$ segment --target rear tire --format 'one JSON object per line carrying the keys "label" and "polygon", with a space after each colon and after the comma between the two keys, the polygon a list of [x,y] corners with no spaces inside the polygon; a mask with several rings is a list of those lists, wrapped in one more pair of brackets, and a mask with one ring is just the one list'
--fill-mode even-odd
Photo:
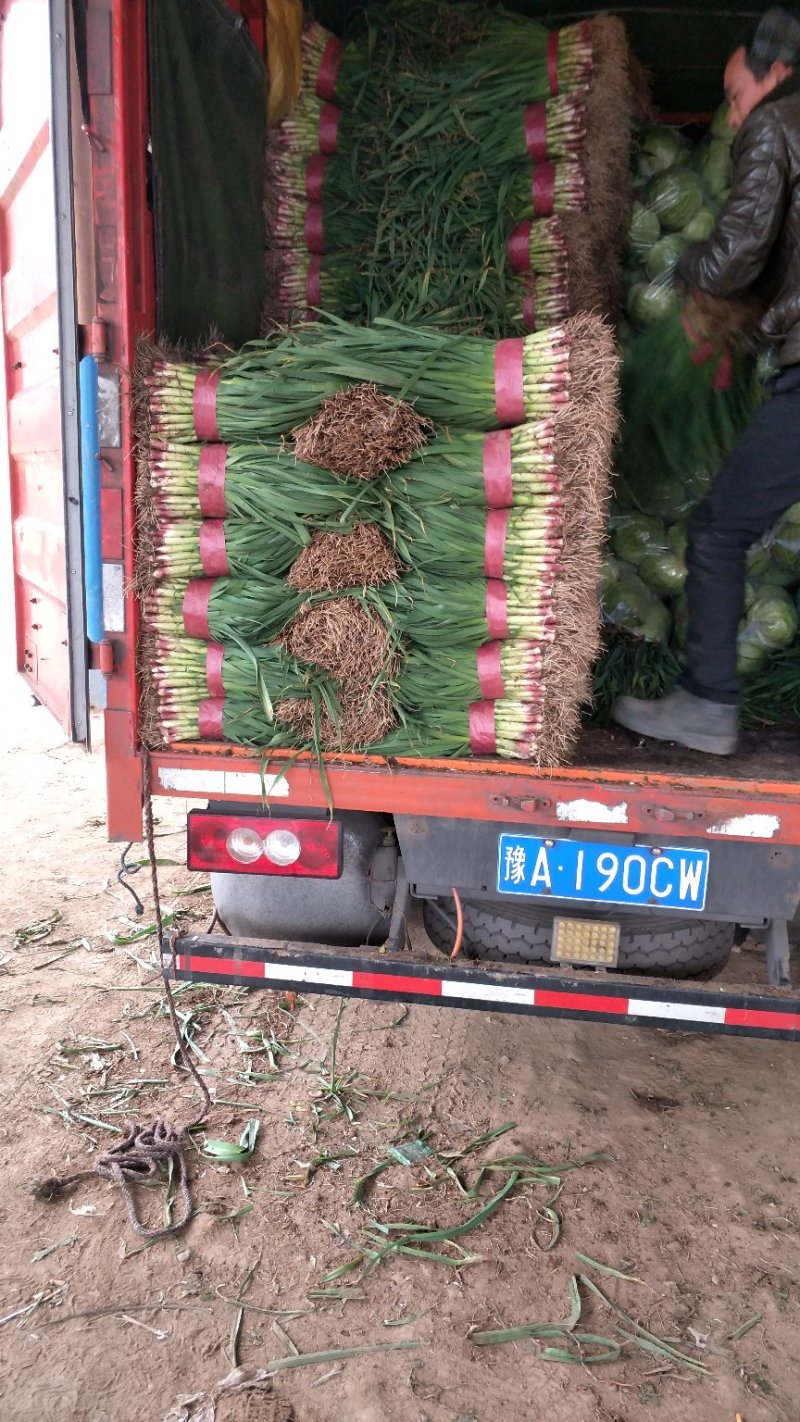
{"label": "rear tire", "polygon": [[[727,962],[734,942],[735,925],[712,920],[658,917],[620,914],[621,932],[618,970],[676,978],[714,976]],[[570,917],[612,917],[607,913],[573,913],[566,909],[552,910],[537,906],[535,919],[518,920],[488,911],[486,904],[467,901],[463,903],[464,927],[462,950],[469,958],[518,964],[549,962],[554,916],[569,913]],[[449,955],[455,940],[455,906],[451,897],[424,901],[423,916],[426,932],[436,948]]]}

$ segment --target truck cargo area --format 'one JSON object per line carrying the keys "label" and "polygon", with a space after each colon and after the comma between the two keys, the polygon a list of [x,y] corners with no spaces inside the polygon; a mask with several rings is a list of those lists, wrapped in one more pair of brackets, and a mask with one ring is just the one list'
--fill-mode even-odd
{"label": "truck cargo area", "polygon": [[[207,836],[217,907],[231,916],[229,937],[164,939],[164,968],[180,977],[391,996],[482,1008],[495,1001],[518,1011],[598,1013],[600,1020],[668,1022],[671,1017],[715,1030],[797,1035],[797,1005],[784,997],[778,1010],[746,994],[722,999],[717,988],[666,989],[657,977],[711,975],[724,963],[735,940],[752,928],[766,936],[766,971],[776,993],[789,987],[788,929],[800,906],[800,735],[796,729],[745,730],[738,753],[724,759],[644,740],[588,717],[567,763],[551,770],[504,758],[443,759],[273,752],[217,741],[182,741],[143,751],[137,661],[141,607],[134,590],[137,514],[133,372],[138,344],[165,331],[172,342],[199,346],[232,299],[230,345],[258,336],[261,310],[246,299],[248,270],[215,269],[213,245],[203,246],[203,215],[189,222],[195,160],[224,183],[224,224],[240,230],[251,261],[254,234],[244,229],[256,186],[251,153],[227,152],[209,128],[206,145],[194,114],[169,103],[169,46],[153,47],[155,11],[142,0],[85,0],[86,45],[78,50],[84,124],[73,128],[73,143],[91,138],[91,197],[98,320],[85,328],[84,347],[96,360],[100,395],[101,627],[93,640],[92,665],[104,674],[109,836],[122,843],[141,839],[146,796],[182,798],[220,822]],[[719,101],[719,72],[747,7],[711,17],[703,6],[669,11],[643,3],[623,10],[637,58],[654,73],[655,101],[667,119],[701,128]],[[703,884],[692,901],[666,903],[666,877],[648,879],[653,891],[606,899],[583,892],[517,893],[514,880],[501,881],[501,856],[546,852],[583,855],[607,853],[624,879],[672,853],[687,884]],[[345,846],[338,879],[281,878],[289,865],[259,849],[287,818],[288,854],[301,853],[303,833],[328,816]],[[215,8],[214,19],[234,53],[250,25],[246,66],[262,62],[261,6],[231,1]],[[465,947],[457,969],[441,970],[432,947],[406,949],[406,923],[418,898],[431,943],[443,954]],[[248,126],[220,52],[213,76],[230,133]],[[353,910],[350,928],[326,935],[328,890]],[[226,853],[225,816],[237,816],[252,863]],[[515,7],[555,25],[575,19],[572,9],[531,4]],[[315,8],[317,19],[339,31],[352,6],[326,5]],[[209,62],[208,46],[184,44],[180,63]],[[562,919],[579,947],[555,951]]]}

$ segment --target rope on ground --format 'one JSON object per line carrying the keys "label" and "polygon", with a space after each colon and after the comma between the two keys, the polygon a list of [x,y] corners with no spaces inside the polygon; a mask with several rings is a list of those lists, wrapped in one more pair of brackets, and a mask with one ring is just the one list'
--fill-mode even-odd
{"label": "rope on ground", "polygon": [[[122,1192],[131,1226],[137,1235],[150,1241],[179,1234],[193,1218],[194,1210],[185,1152],[189,1132],[204,1122],[212,1104],[208,1088],[192,1060],[182,1036],[169,977],[164,975],[164,986],[170,1019],[180,1057],[199,1090],[200,1109],[192,1119],[178,1128],[162,1117],[156,1117],[150,1126],[143,1127],[132,1120],[126,1121],[124,1137],[113,1147],[99,1154],[91,1168],[66,1176],[49,1178],[37,1184],[33,1192],[37,1199],[48,1201],[57,1198],[73,1185],[96,1176],[114,1181]],[[152,1228],[144,1224],[139,1216],[134,1192],[135,1186],[153,1178],[172,1163],[172,1183],[180,1200],[180,1214],[174,1221],[160,1228]],[[158,880],[152,798],[152,770],[149,749],[142,749],[144,825],[149,857],[159,951],[163,953],[164,939],[163,917]],[[176,976],[176,943],[178,935],[172,932],[169,942],[172,958],[172,975]]]}

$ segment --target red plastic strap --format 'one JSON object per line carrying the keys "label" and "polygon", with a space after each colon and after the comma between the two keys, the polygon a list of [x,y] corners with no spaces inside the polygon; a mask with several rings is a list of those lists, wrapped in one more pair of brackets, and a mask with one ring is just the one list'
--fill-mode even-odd
{"label": "red plastic strap", "polygon": [[501,643],[493,641],[482,644],[477,650],[477,669],[479,686],[482,696],[488,700],[504,698],[505,691],[501,667]]}
{"label": "red plastic strap", "polygon": [[494,381],[496,413],[498,421],[501,425],[510,426],[524,423],[526,416],[523,377],[523,362],[524,342],[523,338],[510,338],[498,342],[495,347],[495,360]]}
{"label": "red plastic strap", "polygon": [[546,217],[552,215],[554,210],[556,173],[556,164],[547,162],[536,165],[533,169],[532,184],[532,203],[536,217]]}
{"label": "red plastic strap", "polygon": [[547,65],[549,86],[551,95],[554,96],[558,94],[559,86],[558,63],[560,36],[560,31],[554,31],[549,34],[547,45]]}
{"label": "red plastic strap", "polygon": [[320,255],[312,255],[310,260],[306,278],[306,300],[309,308],[319,308],[321,304],[321,281],[322,259]]}
{"label": "red plastic strap", "polygon": [[495,707],[493,701],[479,701],[471,704],[469,708],[469,719],[470,745],[472,753],[478,755],[496,755],[497,748],[495,726]]}
{"label": "red plastic strap", "polygon": [[733,379],[733,361],[731,351],[726,347],[722,348],[711,340],[703,339],[690,320],[685,311],[682,315],[682,323],[692,348],[690,357],[693,363],[699,366],[718,356],[718,363],[712,386],[714,390],[720,392],[730,389]]}
{"label": "red plastic strap", "polygon": [[504,571],[504,563],[509,516],[510,512],[508,508],[490,510],[487,514],[485,528],[484,571],[487,578],[497,578],[502,579]]}
{"label": "red plastic strap", "polygon": [[220,437],[217,422],[216,404],[220,372],[216,370],[201,370],[196,375],[193,393],[193,416],[196,436],[199,440],[210,441],[218,441]]}
{"label": "red plastic strap", "polygon": [[328,42],[322,56],[316,77],[316,96],[322,100],[330,100],[334,98],[337,78],[342,56],[342,42],[338,38],[332,37]]}
{"label": "red plastic strap", "polygon": [[323,195],[324,177],[329,157],[321,153],[314,153],[307,159],[305,171],[305,193],[307,202],[311,203],[322,201]]}
{"label": "red plastic strap", "polygon": [[524,327],[528,331],[534,331],[536,327],[536,294],[537,278],[535,274],[530,274],[526,282],[522,305],[522,315]]}
{"label": "red plastic strap", "polygon": [[204,640],[210,640],[209,613],[209,602],[215,579],[195,579],[188,583],[184,595],[182,607],[183,624],[186,635]]}
{"label": "red plastic strap", "polygon": [[305,245],[308,252],[322,255],[326,252],[324,232],[324,210],[321,203],[311,203],[306,209],[304,224]]}
{"label": "red plastic strap", "polygon": [[224,577],[230,575],[225,538],[225,523],[221,520],[204,520],[200,526],[198,541],[201,564],[205,575],[212,578],[220,576]]}
{"label": "red plastic strap", "polygon": [[204,517],[215,518],[225,518],[227,513],[225,489],[228,446],[223,444],[208,444],[201,450],[198,469],[198,497],[200,512]]}
{"label": "red plastic strap", "polygon": [[548,155],[547,124],[547,107],[545,102],[528,104],[525,109],[524,122],[525,139],[528,151],[534,162],[539,163],[544,161]]}
{"label": "red plastic strap", "polygon": [[483,444],[483,476],[487,502],[490,509],[505,509],[513,504],[513,483],[512,468],[511,431],[507,429],[485,434]]}
{"label": "red plastic strap", "polygon": [[730,390],[733,380],[733,358],[730,350],[726,348],[721,355],[713,384],[714,390],[720,392]]}
{"label": "red plastic strap", "polygon": [[486,617],[488,630],[491,638],[503,640],[508,638],[509,633],[507,599],[507,587],[502,581],[491,580],[486,583]]}
{"label": "red plastic strap", "polygon": [[224,699],[215,698],[202,701],[198,708],[198,734],[201,739],[208,740],[222,740],[224,736],[223,722],[224,718]]}
{"label": "red plastic strap", "polygon": [[340,108],[333,104],[325,103],[320,111],[318,134],[319,149],[322,154],[332,154],[336,151],[338,139],[338,129],[341,113]]}
{"label": "red plastic strap", "polygon": [[217,642],[213,642],[208,645],[206,655],[206,680],[209,697],[214,698],[224,698],[225,692],[222,676],[225,649],[223,645]]}
{"label": "red plastic strap", "polygon": [[531,255],[530,248],[532,224],[530,219],[519,224],[512,232],[507,242],[507,254],[512,271],[519,274],[530,270]]}

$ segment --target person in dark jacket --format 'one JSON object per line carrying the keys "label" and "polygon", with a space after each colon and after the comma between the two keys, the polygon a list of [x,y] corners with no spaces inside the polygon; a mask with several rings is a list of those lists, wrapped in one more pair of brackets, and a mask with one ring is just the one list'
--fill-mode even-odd
{"label": "person in dark jacket", "polygon": [[800,497],[800,19],[779,6],[766,11],[748,46],[736,49],[727,63],[724,81],[730,125],[737,131],[732,147],[733,187],[710,238],[687,249],[679,269],[685,286],[722,298],[757,288],[767,305],[760,332],[775,353],[778,371],[767,383],[767,397],[722,467],[707,496],[690,522],[687,587],[689,615],[686,673],[673,693],[652,702],[623,696],[611,711],[616,722],[635,732],[714,754],[732,755],[738,743],[740,685],[736,674],[737,632],[744,608],[747,549]]}

